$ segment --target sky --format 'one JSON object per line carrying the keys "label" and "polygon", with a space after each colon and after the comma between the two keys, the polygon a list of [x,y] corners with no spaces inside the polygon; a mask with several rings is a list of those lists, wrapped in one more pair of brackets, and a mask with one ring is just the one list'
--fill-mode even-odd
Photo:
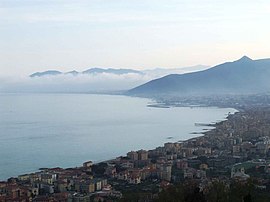
{"label": "sky", "polygon": [[93,67],[101,67],[147,69],[159,67],[170,68],[191,66],[201,64],[213,66],[228,61],[237,60],[245,54],[254,59],[270,58],[270,0],[148,0],[6,0],[0,0],[0,77],[4,75],[28,75],[34,72],[55,69],[63,71],[69,71],[75,69],[80,71]]}

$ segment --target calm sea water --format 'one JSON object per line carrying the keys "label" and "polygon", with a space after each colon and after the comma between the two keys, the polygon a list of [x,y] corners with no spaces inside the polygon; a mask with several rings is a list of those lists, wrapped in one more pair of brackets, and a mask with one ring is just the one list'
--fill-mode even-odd
{"label": "calm sea water", "polygon": [[[130,150],[147,149],[152,149],[165,143],[170,141],[175,142],[179,140],[183,140],[198,136],[190,133],[201,131],[207,127],[197,127],[193,123],[210,123],[222,120],[227,116],[228,112],[235,112],[235,109],[205,108],[151,108],[146,106],[152,100],[121,96],[78,94],[0,94],[0,179],[6,179],[9,177],[34,171],[41,167],[72,167],[81,165],[85,161],[89,160],[98,161],[105,160],[125,154]],[[168,137],[173,137],[169,140]]]}

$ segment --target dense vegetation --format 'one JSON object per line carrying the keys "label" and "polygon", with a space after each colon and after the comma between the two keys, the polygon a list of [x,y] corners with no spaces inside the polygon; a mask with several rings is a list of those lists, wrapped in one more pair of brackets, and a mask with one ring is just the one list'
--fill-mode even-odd
{"label": "dense vegetation", "polygon": [[254,186],[254,184],[251,180],[246,183],[234,182],[229,186],[228,186],[221,182],[215,182],[209,187],[203,191],[200,191],[200,188],[194,183],[182,184],[174,186],[169,187],[168,189],[164,190],[160,193],[157,201],[162,202],[166,201],[167,202],[270,202],[270,193],[266,190],[262,190]]}
{"label": "dense vegetation", "polygon": [[119,201],[142,202],[270,202],[270,194],[269,190],[259,188],[255,186],[253,181],[251,180],[245,183],[239,182],[234,182],[228,185],[222,182],[215,182],[211,185],[206,187],[202,192],[201,190],[196,182],[191,181],[181,184],[176,185],[172,185],[157,194],[146,192],[140,192],[132,191],[125,193],[123,198]]}

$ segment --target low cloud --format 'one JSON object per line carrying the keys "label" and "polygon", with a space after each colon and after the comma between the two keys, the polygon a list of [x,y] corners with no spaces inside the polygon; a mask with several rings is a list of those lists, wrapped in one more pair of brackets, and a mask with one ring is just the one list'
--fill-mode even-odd
{"label": "low cloud", "polygon": [[153,78],[148,75],[135,74],[131,73],[119,75],[107,73],[103,73],[94,75],[90,74],[80,74],[75,76],[67,74],[65,74],[54,76],[48,76],[29,78],[31,77],[4,77],[0,78],[0,91],[3,92],[52,92],[60,92],[67,93],[78,92],[76,93],[85,92],[101,92],[118,91],[122,91],[127,90],[142,84],[152,79]]}
{"label": "low cloud", "polygon": [[39,76],[34,77],[12,76],[0,77],[0,92],[19,93],[68,93],[107,93],[112,92],[125,91],[131,89],[147,82],[151,80],[165,76],[169,74],[180,74],[197,71],[203,70],[209,68],[208,66],[199,65],[195,66],[182,68],[168,69],[159,68],[150,70],[146,70],[136,73],[122,73],[124,74],[106,73],[84,74],[80,73],[76,75],[70,74],[66,74]]}

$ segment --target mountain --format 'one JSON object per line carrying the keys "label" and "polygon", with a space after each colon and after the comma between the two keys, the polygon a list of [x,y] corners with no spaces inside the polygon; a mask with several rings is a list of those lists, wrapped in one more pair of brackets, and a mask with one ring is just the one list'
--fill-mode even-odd
{"label": "mountain", "polygon": [[91,68],[82,72],[75,71],[75,70],[64,73],[56,70],[50,70],[42,72],[37,72],[30,75],[30,77],[37,77],[50,76],[54,76],[64,74],[71,75],[75,76],[79,74],[93,74],[95,75],[104,73],[120,75],[132,73],[135,74],[144,75],[144,73],[140,71],[131,69],[116,69],[110,68],[106,69],[100,68]]}
{"label": "mountain", "polygon": [[82,74],[96,74],[107,73],[120,75],[125,74],[131,73],[136,74],[143,74],[143,72],[137,70],[129,69],[114,69],[110,68],[106,69],[100,68],[92,68],[82,72]]}
{"label": "mountain", "polygon": [[62,74],[62,72],[55,70],[49,70],[47,71],[41,72],[37,72],[30,75],[30,77],[36,77],[49,76],[53,76]]}
{"label": "mountain", "polygon": [[223,94],[238,94],[261,93],[270,91],[270,59],[253,60],[246,56],[245,56],[238,60],[218,65],[209,69],[197,72],[182,74],[173,74],[157,79],[151,81],[132,89],[127,92],[128,95],[147,97],[162,95],[200,95]]}
{"label": "mountain", "polygon": [[30,77],[34,77],[53,76],[63,74],[76,76],[80,74],[85,74],[96,75],[104,73],[111,74],[119,75],[130,74],[147,75],[152,78],[152,79],[161,77],[170,74],[182,74],[190,72],[198,71],[208,69],[209,67],[210,66],[201,65],[197,65],[195,66],[179,68],[159,68],[146,70],[138,71],[140,70],[128,69],[120,69],[106,68],[108,69],[100,68],[91,68],[86,70],[82,72],[79,72],[75,70],[67,72],[64,73],[56,70],[50,70],[42,72],[37,72],[30,75]]}
{"label": "mountain", "polygon": [[79,74],[79,72],[74,70],[72,71],[66,72],[65,74],[71,75],[75,76]]}
{"label": "mountain", "polygon": [[203,65],[197,65],[195,66],[186,67],[176,68],[159,68],[144,70],[143,71],[145,74],[151,76],[153,78],[157,78],[171,74],[181,74],[188,73],[192,72],[205,70],[211,67]]}

